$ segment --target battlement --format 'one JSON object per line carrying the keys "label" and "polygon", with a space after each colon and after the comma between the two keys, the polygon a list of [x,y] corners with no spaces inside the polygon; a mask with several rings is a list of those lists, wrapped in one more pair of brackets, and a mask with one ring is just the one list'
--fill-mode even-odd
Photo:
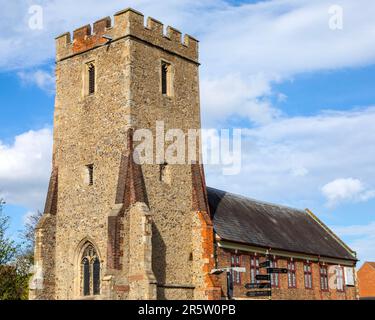
{"label": "battlement", "polygon": [[198,62],[198,40],[186,34],[182,39],[182,33],[178,30],[169,26],[166,29],[166,34],[163,33],[164,28],[163,24],[152,17],[148,17],[146,25],[143,14],[133,9],[129,8],[118,12],[114,15],[113,24],[109,16],[94,22],[93,27],[89,24],[76,29],[73,33],[73,40],[69,32],[61,35],[56,38],[56,60],[58,61],[73,55],[78,54],[97,47],[107,45],[108,39],[104,38],[104,35],[112,38],[112,43],[128,36],[129,36],[172,53],[177,54],[187,59]]}

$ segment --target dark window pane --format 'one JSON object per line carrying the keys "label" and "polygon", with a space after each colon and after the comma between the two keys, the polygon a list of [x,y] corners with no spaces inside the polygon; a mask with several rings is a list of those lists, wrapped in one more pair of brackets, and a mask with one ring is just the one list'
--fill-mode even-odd
{"label": "dark window pane", "polygon": [[86,166],[87,168],[88,179],[88,183],[89,185],[93,185],[94,181],[93,179],[95,178],[93,177],[94,171],[94,165],[92,164]]}
{"label": "dark window pane", "polygon": [[82,262],[83,268],[83,295],[85,296],[90,295],[90,269],[89,262],[87,258],[84,258]]}
{"label": "dark window pane", "polygon": [[94,295],[99,295],[100,293],[100,262],[98,258],[97,257],[94,261],[93,266],[93,291]]}
{"label": "dark window pane", "polygon": [[162,94],[167,94],[167,86],[168,70],[168,65],[166,63],[162,63],[162,81]]}
{"label": "dark window pane", "polygon": [[90,65],[88,69],[89,79],[89,94],[93,94],[95,91],[95,67],[94,65]]}

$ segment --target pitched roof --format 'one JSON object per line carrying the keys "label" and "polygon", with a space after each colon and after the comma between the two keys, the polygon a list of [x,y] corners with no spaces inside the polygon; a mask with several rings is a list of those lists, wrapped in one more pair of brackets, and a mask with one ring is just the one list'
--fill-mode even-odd
{"label": "pitched roof", "polygon": [[207,187],[207,192],[211,216],[213,217],[214,229],[221,239],[257,246],[294,252],[337,258],[352,260],[357,259],[344,247],[330,230],[321,224],[305,211],[274,204],[266,203],[212,188]]}
{"label": "pitched roof", "polygon": [[368,264],[375,269],[375,262],[371,262],[367,261],[363,264],[367,264],[366,263]]}

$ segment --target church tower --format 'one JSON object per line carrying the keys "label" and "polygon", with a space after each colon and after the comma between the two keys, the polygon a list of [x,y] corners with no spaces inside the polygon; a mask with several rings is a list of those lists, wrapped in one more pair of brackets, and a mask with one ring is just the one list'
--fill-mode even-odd
{"label": "church tower", "polygon": [[[108,17],[73,31],[73,40],[68,32],[56,38],[56,93],[54,123],[54,141],[52,171],[44,213],[36,231],[35,258],[35,272],[30,285],[30,298],[36,299],[220,299],[220,290],[210,272],[214,267],[213,228],[208,209],[203,169],[200,162],[189,162],[187,152],[185,163],[171,164],[157,155],[157,149],[166,151],[167,143],[155,138],[158,130],[180,129],[186,135],[190,129],[200,129],[198,41],[187,35],[183,37],[178,30],[168,26],[164,36],[163,23],[148,17],[146,25],[142,14],[132,9],[126,9],[115,14],[113,23]],[[149,129],[153,137],[153,163],[140,163],[136,148],[139,129]],[[199,141],[195,151],[199,155]]]}

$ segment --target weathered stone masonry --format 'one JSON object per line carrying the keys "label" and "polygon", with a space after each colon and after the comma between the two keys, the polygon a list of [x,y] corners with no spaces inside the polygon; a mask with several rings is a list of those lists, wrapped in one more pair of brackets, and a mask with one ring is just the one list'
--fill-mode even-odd
{"label": "weathered stone masonry", "polygon": [[[155,132],[155,121],[164,121],[165,129],[178,128],[184,130],[200,128],[198,41],[186,34],[181,42],[181,32],[168,26],[167,35],[163,35],[163,24],[149,17],[145,28],[143,15],[131,8],[115,13],[113,26],[109,17],[73,31],[73,40],[68,32],[56,38],[56,93],[54,123],[54,169],[46,202],[51,204],[39,226],[40,233],[36,248],[37,262],[42,268],[45,281],[33,298],[46,299],[82,299],[82,272],[80,252],[87,243],[92,244],[100,261],[100,295],[88,297],[95,299],[209,299],[221,297],[209,272],[213,264],[213,227],[208,214],[207,204],[201,205],[204,194],[203,172],[201,166],[183,165],[169,165],[170,184],[159,180],[159,164],[138,166],[133,161],[132,132],[138,128],[148,128]],[[161,93],[161,64],[164,60],[171,66],[173,81],[171,94],[167,96]],[[95,65],[95,94],[87,95],[87,64]],[[85,167],[92,164],[94,175],[93,186],[85,182]]]}

